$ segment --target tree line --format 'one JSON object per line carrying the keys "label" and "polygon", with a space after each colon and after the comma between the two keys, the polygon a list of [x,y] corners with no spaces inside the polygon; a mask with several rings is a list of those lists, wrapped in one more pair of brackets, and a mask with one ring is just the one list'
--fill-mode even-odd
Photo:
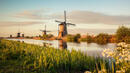
{"label": "tree line", "polygon": [[114,43],[123,42],[130,43],[130,28],[124,26],[120,26],[117,30],[115,34],[111,35],[106,33],[99,33],[98,35],[94,36],[87,34],[86,37],[83,38],[83,36],[82,38],[80,34],[72,35],[67,35],[67,41],[70,42],[85,42],[89,43],[94,42],[100,44]]}

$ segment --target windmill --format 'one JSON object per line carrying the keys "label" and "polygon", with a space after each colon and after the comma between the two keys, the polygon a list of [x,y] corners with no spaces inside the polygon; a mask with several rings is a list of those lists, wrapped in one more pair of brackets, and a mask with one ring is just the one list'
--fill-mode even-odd
{"label": "windmill", "polygon": [[19,23],[18,34],[17,32],[17,37],[20,37],[21,33],[20,32],[20,25]]}
{"label": "windmill", "polygon": [[43,32],[43,35],[47,35],[47,32],[51,32],[52,31],[47,31],[46,28],[46,24],[44,30],[39,30]]}
{"label": "windmill", "polygon": [[71,25],[75,26],[75,24],[69,23],[67,23],[66,18],[66,11],[64,11],[64,22],[55,20],[55,22],[61,23],[58,25],[58,38],[60,39],[68,34],[67,29],[67,24],[68,26]]}

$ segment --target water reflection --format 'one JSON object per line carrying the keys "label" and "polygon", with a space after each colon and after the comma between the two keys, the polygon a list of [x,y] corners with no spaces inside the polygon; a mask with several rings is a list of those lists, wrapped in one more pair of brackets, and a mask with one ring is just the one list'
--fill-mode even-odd
{"label": "water reflection", "polygon": [[43,42],[43,45],[41,46],[48,47],[46,46],[51,46],[53,44],[49,43]]}
{"label": "water reflection", "polygon": [[67,49],[67,45],[66,41],[62,40],[57,41],[59,42],[59,48],[62,49]]}

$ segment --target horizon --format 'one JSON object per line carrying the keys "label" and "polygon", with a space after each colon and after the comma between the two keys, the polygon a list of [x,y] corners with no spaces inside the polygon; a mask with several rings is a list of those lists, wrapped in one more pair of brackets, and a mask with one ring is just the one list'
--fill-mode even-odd
{"label": "horizon", "polygon": [[20,32],[25,34],[25,36],[37,36],[42,34],[40,30],[40,29],[44,29],[44,24],[48,25],[47,26],[47,30],[53,31],[49,33],[57,36],[58,24],[60,23],[56,23],[55,20],[63,21],[64,19],[64,10],[68,11],[67,12],[67,22],[73,23],[77,25],[75,27],[71,26],[68,27],[69,34],[75,34],[79,33],[83,35],[88,33],[91,34],[106,33],[110,34],[114,34],[116,30],[118,27],[123,25],[127,27],[130,27],[130,4],[129,6],[130,1],[128,0],[108,0],[110,1],[102,0],[76,0],[78,1],[72,0],[36,0],[10,0],[1,0],[0,3],[0,11],[1,9],[0,16],[0,29],[1,29],[0,33],[0,37],[9,37],[9,35],[13,35],[14,37],[20,30]]}

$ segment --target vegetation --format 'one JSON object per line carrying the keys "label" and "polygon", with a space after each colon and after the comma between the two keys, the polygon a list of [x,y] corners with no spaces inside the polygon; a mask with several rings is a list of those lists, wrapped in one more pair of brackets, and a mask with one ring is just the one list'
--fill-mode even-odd
{"label": "vegetation", "polygon": [[89,43],[94,42],[100,44],[114,43],[123,42],[130,43],[130,28],[124,27],[126,26],[122,26],[118,28],[116,32],[116,35],[110,35],[106,33],[99,33],[98,35],[94,36],[88,35],[84,38],[81,38],[80,34],[74,35],[68,35],[67,37],[67,41],[72,42],[80,42],[80,41]]}
{"label": "vegetation", "polygon": [[123,41],[130,44],[130,36],[126,36],[126,38],[125,36],[123,40],[125,40]]}
{"label": "vegetation", "polygon": [[122,26],[118,28],[116,33],[117,41],[118,42],[123,42],[130,43],[130,28],[124,27],[126,26]]}
{"label": "vegetation", "polygon": [[108,34],[102,33],[101,33],[96,36],[94,41],[97,43],[101,44],[105,44],[109,42],[109,38],[110,38]]}
{"label": "vegetation", "polygon": [[81,43],[82,42],[86,42],[88,40],[85,38],[80,38]]}
{"label": "vegetation", "polygon": [[38,36],[43,40],[46,40],[53,37],[53,35],[51,34],[45,34],[47,35],[43,34],[42,36]]}
{"label": "vegetation", "polygon": [[87,71],[96,72],[101,70],[105,68],[107,72],[110,72],[108,61],[107,59],[97,58],[91,57],[84,54],[79,51],[72,50],[71,52],[67,50],[61,50],[50,47],[45,47],[34,45],[18,42],[14,41],[4,40],[0,40],[0,72],[3,73],[77,73]]}
{"label": "vegetation", "polygon": [[115,59],[116,67],[117,70],[120,70],[120,73],[129,73],[130,71],[130,56],[129,58],[130,52],[130,44],[127,44],[122,42],[118,44],[118,47],[113,50],[114,49],[106,49],[102,52],[103,56],[108,57],[114,58]]}
{"label": "vegetation", "polygon": [[79,38],[82,36],[79,34],[75,34],[77,35],[67,35],[67,41],[70,42],[79,42]]}
{"label": "vegetation", "polygon": [[89,44],[90,43],[93,41],[93,38],[89,35],[88,34],[86,38],[88,39],[86,40]]}
{"label": "vegetation", "polygon": [[[118,70],[122,73],[126,73],[130,72],[130,56],[129,58],[130,50],[130,46],[129,44],[125,44],[128,43],[130,43],[130,28],[129,28],[122,26],[123,27],[119,27],[116,33],[116,36],[117,42],[127,42],[125,43],[120,43],[117,48],[114,49],[116,50],[106,49],[102,53],[104,57],[108,57],[107,59],[98,57],[97,58],[89,56],[78,51],[72,50],[72,51],[56,49],[52,47],[46,47],[35,45],[23,43],[15,41],[4,40],[0,40],[0,73],[81,73],[87,71],[89,71],[95,73],[101,72],[102,73],[113,73],[117,70]],[[111,41],[111,39],[114,40],[116,40],[112,38],[113,36],[104,33],[100,33],[100,34],[94,37],[93,37],[89,35],[86,36],[86,39],[82,39],[89,43],[91,42],[95,42],[101,44],[107,43]],[[80,34],[75,34],[77,35],[68,35],[67,37],[67,41],[76,42],[78,42],[81,37]],[[51,34],[49,37],[48,35],[43,38],[52,37]],[[109,57],[109,61],[108,59]]]}
{"label": "vegetation", "polygon": [[[79,34],[72,36],[73,35],[68,35],[67,37],[67,41],[72,42],[79,42],[81,41],[89,43],[94,42],[95,42],[99,44],[105,44],[111,41],[109,41],[110,39],[110,35],[109,35],[105,33],[101,33],[96,36],[94,37],[90,36],[92,35],[87,35],[86,38],[81,38]],[[80,41],[79,40],[80,38]]]}

